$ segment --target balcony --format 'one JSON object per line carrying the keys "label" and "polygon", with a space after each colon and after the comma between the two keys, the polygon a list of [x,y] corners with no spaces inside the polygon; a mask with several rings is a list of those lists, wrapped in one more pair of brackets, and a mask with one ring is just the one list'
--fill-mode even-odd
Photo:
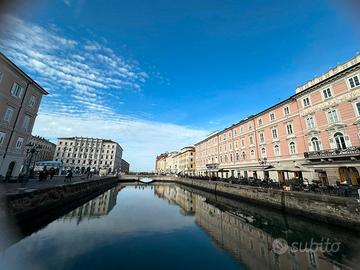
{"label": "balcony", "polygon": [[219,165],[218,163],[212,163],[210,164],[206,164],[207,169],[212,170],[217,170]]}
{"label": "balcony", "polygon": [[328,158],[345,157],[349,157],[360,156],[360,147],[356,146],[357,147],[349,147],[345,149],[333,149],[317,151],[307,152],[304,153],[304,157],[307,159],[319,159]]}

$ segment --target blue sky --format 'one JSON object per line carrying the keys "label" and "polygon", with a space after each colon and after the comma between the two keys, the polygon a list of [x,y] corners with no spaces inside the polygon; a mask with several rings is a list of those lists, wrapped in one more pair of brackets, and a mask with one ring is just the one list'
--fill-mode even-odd
{"label": "blue sky", "polygon": [[38,0],[33,5],[20,0],[2,16],[1,50],[50,92],[49,96],[44,98],[33,133],[54,139],[60,136],[97,136],[116,140],[125,148],[124,157],[130,161],[133,170],[149,170],[154,168],[154,156],[162,151],[173,150],[198,141],[212,131],[221,129],[263,109],[293,94],[296,87],[333,66],[354,56],[360,49],[359,22],[356,18],[357,7],[348,5],[352,1],[328,0],[317,0],[288,1],[274,0],[173,1],[157,0],[108,1],[64,0],[45,1]]}

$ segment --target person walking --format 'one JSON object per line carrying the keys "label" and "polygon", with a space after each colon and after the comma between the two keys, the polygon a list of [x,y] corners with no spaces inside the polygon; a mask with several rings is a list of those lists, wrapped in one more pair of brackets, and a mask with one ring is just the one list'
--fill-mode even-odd
{"label": "person walking", "polygon": [[68,178],[69,182],[72,182],[72,178],[73,174],[71,169],[70,169],[68,174]]}

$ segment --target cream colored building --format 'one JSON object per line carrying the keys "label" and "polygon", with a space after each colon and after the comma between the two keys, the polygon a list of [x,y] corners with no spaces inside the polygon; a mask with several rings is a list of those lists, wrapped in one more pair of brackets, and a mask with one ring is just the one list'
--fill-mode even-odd
{"label": "cream colored building", "polygon": [[28,143],[43,95],[47,95],[49,93],[39,85],[18,67],[2,54],[0,52],[0,176],[7,178],[5,179],[16,178],[23,170],[26,155],[25,154],[25,145]]}
{"label": "cream colored building", "polygon": [[177,173],[181,175],[194,175],[195,173],[195,147],[191,146],[181,148],[180,152],[176,155],[177,163]]}
{"label": "cream colored building", "polygon": [[[27,145],[25,150],[29,150],[34,147],[39,151],[33,156],[32,160],[33,162],[42,161],[50,161],[53,159],[55,152],[56,146],[57,145],[42,137],[38,136],[31,136],[28,141],[28,145]],[[27,159],[29,159],[31,154],[27,151],[26,154]]]}
{"label": "cream colored building", "polygon": [[109,173],[113,173],[120,172],[123,149],[118,143],[111,140],[82,137],[71,137],[67,138],[59,138],[54,157],[54,161],[61,161],[64,165],[64,169],[74,169],[83,172],[89,167],[97,171],[101,169],[105,170]]}
{"label": "cream colored building", "polygon": [[177,151],[173,151],[168,154],[165,161],[165,165],[166,169],[165,170],[167,174],[176,174],[178,171],[178,160],[177,156],[178,152]]}
{"label": "cream colored building", "polygon": [[168,154],[169,153],[162,153],[156,157],[155,168],[155,173],[158,174],[165,174],[166,172],[166,158]]}

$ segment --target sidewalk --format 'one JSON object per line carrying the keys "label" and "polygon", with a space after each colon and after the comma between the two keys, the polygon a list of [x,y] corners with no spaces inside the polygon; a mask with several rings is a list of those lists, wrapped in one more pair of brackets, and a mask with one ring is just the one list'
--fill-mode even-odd
{"label": "sidewalk", "polygon": [[0,197],[8,193],[20,192],[24,192],[26,190],[42,189],[52,187],[66,185],[74,183],[91,181],[100,179],[103,178],[98,175],[96,175],[91,178],[87,179],[85,174],[80,176],[75,176],[73,177],[71,182],[64,182],[65,176],[55,176],[51,181],[49,177],[46,181],[39,182],[38,179],[29,179],[29,180],[26,184],[18,183],[6,183],[0,182]]}

